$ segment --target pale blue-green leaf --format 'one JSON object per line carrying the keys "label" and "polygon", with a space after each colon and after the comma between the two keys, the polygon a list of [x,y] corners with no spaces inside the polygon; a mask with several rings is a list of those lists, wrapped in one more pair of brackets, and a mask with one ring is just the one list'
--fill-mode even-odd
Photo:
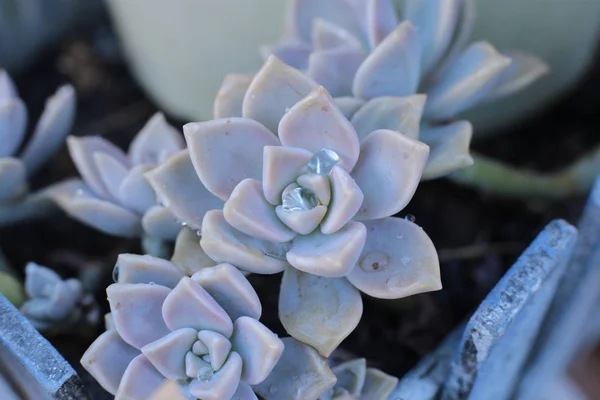
{"label": "pale blue-green leaf", "polygon": [[307,68],[308,64],[308,59],[313,49],[309,44],[293,40],[270,46],[263,46],[259,49],[264,60],[268,60],[271,55],[273,55],[286,64],[296,69],[303,70]]}
{"label": "pale blue-green leaf", "polygon": [[349,395],[362,400],[363,399],[361,395],[365,380],[367,371],[366,364],[366,360],[362,358],[351,360],[335,366],[332,370],[335,375],[336,375],[337,381],[335,385],[330,391],[328,398],[335,398],[335,392],[343,390]]}
{"label": "pale blue-green leaf", "polygon": [[20,194],[27,186],[26,166],[17,158],[6,157],[4,158],[0,158],[0,202],[6,200],[10,200]]}
{"label": "pale blue-green leaf", "polygon": [[245,382],[251,385],[259,384],[267,378],[280,358],[284,349],[284,345],[281,339],[264,325],[257,320],[246,316],[242,316],[235,321],[232,339],[233,350],[241,356],[243,362],[243,366],[241,379]]}
{"label": "pale blue-green leaf", "polygon": [[315,51],[319,51],[340,48],[352,49],[358,51],[362,51],[362,45],[359,39],[346,30],[341,27],[321,18],[317,18],[313,22],[312,43]]}
{"label": "pale blue-green leaf", "polygon": [[127,174],[122,180],[117,194],[117,198],[120,203],[129,209],[139,214],[144,214],[148,209],[156,204],[156,194],[144,176],[145,173],[153,168],[149,165],[137,165],[130,169]]}
{"label": "pale blue-green leaf", "polygon": [[141,130],[134,138],[130,145],[128,155],[132,166],[144,164],[155,165],[160,164],[170,156],[185,148],[185,143],[180,132],[168,123],[161,112],[157,112],[152,116]]}
{"label": "pale blue-green leaf", "polygon": [[36,171],[62,146],[73,125],[76,111],[76,99],[74,87],[66,85],[58,89],[56,93],[46,101],[44,111],[39,119],[31,137],[21,154],[21,158],[27,166],[29,176]]}
{"label": "pale blue-green leaf", "polygon": [[144,232],[152,237],[168,241],[174,241],[182,227],[181,223],[177,221],[177,219],[169,209],[159,205],[156,205],[147,210],[143,216],[141,221]]}
{"label": "pale blue-green leaf", "polygon": [[[207,189],[216,196],[223,200],[227,200],[235,187],[243,180],[247,178],[262,179],[263,152],[264,146],[274,146],[279,145],[279,141],[275,135],[258,122],[247,118],[227,118],[207,122],[189,123],[184,126],[184,131],[192,163],[200,179]],[[223,160],[226,154],[227,161]]]}
{"label": "pale blue-green leaf", "polygon": [[298,177],[309,162],[313,154],[308,150],[299,148],[278,146],[265,146],[263,150],[263,164],[262,183],[264,195],[266,200],[273,205],[281,204],[283,190]]}
{"label": "pale blue-green leaf", "polygon": [[380,129],[386,129],[399,132],[413,139],[418,139],[421,119],[426,100],[426,95],[412,95],[404,97],[393,97],[385,96],[372,99],[355,112],[351,120],[352,125],[354,126],[361,141],[369,134],[374,131]]}
{"label": "pale blue-green leaf", "polygon": [[189,393],[195,398],[205,400],[212,400],[231,399],[237,390],[240,380],[242,368],[242,361],[240,355],[235,352],[231,352],[223,367],[213,375],[211,379],[207,380],[193,379],[189,385]]}
{"label": "pale blue-green leaf", "polygon": [[367,100],[377,97],[386,96],[408,96],[416,93],[420,78],[420,66],[421,50],[417,32],[410,21],[404,21],[374,49],[362,64],[356,73],[353,84],[353,92],[355,96]]}
{"label": "pale blue-green leaf", "polygon": [[315,399],[335,385],[336,378],[330,368],[326,359],[320,355],[314,348],[291,337],[282,338],[284,345],[283,354],[271,373],[261,384],[254,386],[254,390],[265,400],[300,400]]}
{"label": "pale blue-green leaf", "polygon": [[371,49],[375,49],[398,25],[399,23],[396,13],[395,7],[392,0],[372,0],[367,1],[366,16],[366,25],[368,40]]}
{"label": "pale blue-green leaf", "polygon": [[242,110],[243,117],[252,119],[261,123],[274,133],[277,133],[279,122],[286,112],[312,90],[318,87],[317,83],[300,71],[284,63],[275,56],[270,56],[263,66],[256,75],[245,94]]}
{"label": "pale blue-green leaf", "polygon": [[118,201],[119,191],[122,183],[126,176],[128,175],[129,169],[128,165],[121,163],[119,160],[108,153],[102,152],[97,152],[92,154],[92,158],[101,181],[109,196],[111,201]]}
{"label": "pale blue-green leaf", "polygon": [[181,230],[176,239],[173,255],[171,261],[180,268],[188,275],[191,276],[195,273],[205,268],[217,265],[204,251],[200,245],[200,232],[186,227],[181,229]]}
{"label": "pale blue-green leaf", "polygon": [[361,143],[361,152],[357,165],[351,175],[361,189],[364,196],[364,201],[357,214],[356,218],[362,220],[383,218],[395,214],[404,208],[411,199],[415,192],[419,182],[429,154],[429,146],[391,130],[377,130],[368,135]]}
{"label": "pale blue-green leaf", "polygon": [[339,166],[335,166],[331,172],[329,179],[331,183],[331,202],[328,207],[328,213],[321,225],[321,233],[328,235],[337,232],[349,222],[353,218],[360,208],[363,202],[364,196],[358,185],[345,169]]}
{"label": "pale blue-green leaf", "polygon": [[[449,48],[443,58],[438,64],[436,70],[438,71],[443,70],[453,63],[454,59],[464,50],[472,39],[472,35],[477,17],[477,0],[461,0],[460,3],[459,15],[454,34],[453,34]],[[434,73],[437,71],[431,71]]]}
{"label": "pale blue-green leaf", "polygon": [[474,106],[493,90],[497,84],[502,73],[510,64],[510,59],[501,54],[492,46],[485,42],[478,42],[471,45],[460,54],[448,67],[435,77],[430,87],[427,91],[428,98],[425,106],[424,117],[428,119],[449,119]]}
{"label": "pale blue-green leaf", "polygon": [[155,341],[148,344],[141,348],[141,351],[157,370],[168,379],[174,380],[187,379],[184,362],[185,356],[190,350],[194,342],[198,340],[198,333],[195,329],[189,328],[181,328],[173,331]]}
{"label": "pale blue-green leaf", "polygon": [[388,399],[390,395],[397,385],[399,379],[374,368],[367,368],[367,371],[362,393],[360,400],[375,400]]}
{"label": "pale blue-green leaf", "polygon": [[284,224],[296,233],[303,235],[307,235],[314,231],[319,226],[328,210],[326,206],[320,205],[308,210],[288,210],[280,205],[275,210],[278,217]]}
{"label": "pale blue-green leaf", "polygon": [[200,229],[204,215],[208,210],[222,209],[224,202],[209,192],[199,179],[193,166],[188,151],[184,150],[170,158],[162,165],[146,173],[145,176],[157,195],[159,202],[171,212],[178,220],[195,229]]}
{"label": "pale blue-green leaf", "polygon": [[166,260],[148,255],[124,254],[120,254],[117,259],[115,266],[115,275],[117,278],[117,283],[129,283],[133,284],[140,283],[161,285],[170,288],[174,288],[184,276],[184,273],[170,262]]}
{"label": "pale blue-green leaf", "polygon": [[317,82],[324,86],[328,90],[332,96],[351,96],[354,77],[364,59],[364,57],[360,51],[347,47],[322,50],[311,53],[308,63],[307,74]]}
{"label": "pale blue-green leaf", "polygon": [[0,102],[9,101],[7,100],[12,100],[18,97],[18,93],[16,88],[9,74],[4,69],[0,69]]}
{"label": "pale blue-green leaf", "polygon": [[315,348],[324,356],[329,356],[339,345],[357,326],[361,318],[363,309],[361,296],[358,290],[354,287],[344,278],[326,278],[302,272],[293,268],[287,268],[283,274],[279,300],[279,317],[286,331],[293,337]]}
{"label": "pale blue-green leaf", "polygon": [[428,180],[438,178],[473,164],[473,159],[469,153],[471,140],[473,131],[472,125],[467,121],[457,121],[445,126],[422,129],[420,140],[430,146],[430,155],[423,171],[422,180]]}
{"label": "pale blue-green leaf", "polygon": [[27,264],[25,271],[26,275],[25,284],[25,292],[29,298],[42,297],[50,297],[54,292],[54,287],[60,285],[62,279],[53,269],[46,268],[32,262]]}
{"label": "pale blue-green leaf", "polygon": [[116,394],[115,399],[149,399],[153,394],[157,390],[163,385],[166,380],[164,376],[160,373],[144,355],[140,354],[131,361],[124,374]]}
{"label": "pale blue-green leaf", "polygon": [[336,105],[347,119],[351,119],[356,112],[365,104],[364,100],[354,97],[335,97],[334,101]]}
{"label": "pale blue-green leaf", "polygon": [[15,99],[0,103],[0,158],[15,155],[21,144],[25,136],[25,132],[27,124],[27,109],[24,103],[19,99]]}
{"label": "pale blue-green leaf", "polygon": [[116,394],[123,375],[131,361],[140,354],[139,350],[135,349],[123,341],[116,330],[108,330],[100,335],[90,346],[81,358],[81,364],[94,378],[102,387],[112,395]]}
{"label": "pale blue-green leaf", "polygon": [[213,119],[227,118],[232,117],[242,117],[242,105],[245,94],[254,77],[252,74],[227,74],[215,98],[213,109]]}
{"label": "pale blue-green leaf", "polygon": [[357,265],[347,276],[348,280],[361,291],[373,297],[385,299],[395,299],[409,296],[420,293],[442,289],[440,277],[439,262],[436,250],[431,240],[421,227],[405,219],[389,217],[382,219],[364,222],[367,228],[367,240]]}
{"label": "pale blue-green leaf", "polygon": [[221,334],[210,330],[203,330],[197,333],[197,337],[202,344],[207,347],[208,353],[210,360],[211,367],[216,371],[220,369],[229,354],[231,350],[231,343],[229,339]]}
{"label": "pale blue-green leaf", "polygon": [[237,390],[236,391],[232,397],[231,400],[258,400],[252,388],[246,383],[241,381],[238,386]]}

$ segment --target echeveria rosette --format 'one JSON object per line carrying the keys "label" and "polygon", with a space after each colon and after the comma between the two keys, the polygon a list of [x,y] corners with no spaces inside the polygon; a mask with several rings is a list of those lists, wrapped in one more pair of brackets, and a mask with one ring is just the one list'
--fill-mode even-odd
{"label": "echeveria rosette", "polygon": [[11,223],[16,222],[20,217],[27,218],[29,213],[38,213],[41,205],[39,201],[47,201],[45,190],[29,195],[28,178],[38,171],[62,145],[73,124],[76,106],[74,90],[69,84],[59,88],[55,94],[47,100],[44,110],[32,132],[30,139],[26,141],[28,114],[27,107],[19,97],[16,89],[9,75],[3,69],[0,73],[0,226],[5,220]]}
{"label": "echeveria rosette", "polygon": [[[423,175],[424,179],[437,178],[473,163],[469,151],[472,129],[470,122],[454,120],[458,115],[482,102],[494,100],[515,93],[545,74],[549,67],[532,55],[516,52],[501,54],[487,42],[468,43],[474,19],[474,0],[405,0],[399,14],[391,0],[294,0],[286,21],[287,35],[281,44],[263,49],[265,56],[274,54],[286,63],[299,69],[329,90],[357,128],[367,125],[370,129],[394,129],[431,145],[431,155]],[[221,116],[233,116],[252,78],[242,75],[232,75],[226,78],[217,100]],[[407,119],[417,123],[406,124]]]}
{"label": "echeveria rosette", "polygon": [[226,264],[204,269],[189,277],[168,261],[148,256],[120,255],[117,282],[106,289],[114,328],[106,331],[88,349],[81,360],[82,364],[106,390],[120,399],[135,400],[147,400],[166,380],[177,381],[191,398],[204,400],[257,399],[250,387],[265,380],[279,360],[284,348],[283,342],[258,320],[262,311],[259,299],[251,285],[237,268]]}
{"label": "echeveria rosette", "polygon": [[144,233],[152,237],[169,240],[174,240],[181,226],[167,209],[157,203],[156,195],[144,176],[148,172],[185,147],[183,139],[178,131],[167,123],[162,113],[156,113],[136,136],[131,143],[127,154],[107,140],[97,136],[81,137],[68,137],[67,142],[72,159],[82,178],[65,181],[53,190],[53,198],[65,212],[82,222],[111,235],[127,237],[139,237]]}
{"label": "echeveria rosette", "polygon": [[[284,271],[279,306],[280,319],[290,335],[316,348],[327,357],[356,326],[362,314],[361,291],[374,297],[392,299],[441,288],[436,250],[422,229],[410,221],[388,217],[402,210],[414,194],[429,152],[428,146],[395,131],[375,130],[361,138],[324,88],[317,87],[301,98],[304,75],[288,67],[290,74],[284,74],[287,85],[270,78],[248,92],[258,94],[247,98],[242,107],[252,118],[228,118],[184,125],[184,131],[191,159],[201,181],[210,192],[226,202],[222,210],[208,211],[203,219],[201,245],[208,256],[218,262],[226,262],[250,273],[272,274]],[[273,109],[283,107],[293,97],[297,98],[281,119]],[[278,122],[273,131],[268,128]]]}

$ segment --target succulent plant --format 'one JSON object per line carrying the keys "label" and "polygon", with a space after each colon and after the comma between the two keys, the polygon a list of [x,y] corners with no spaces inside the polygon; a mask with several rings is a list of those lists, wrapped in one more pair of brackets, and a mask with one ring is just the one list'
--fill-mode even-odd
{"label": "succulent plant", "polygon": [[[286,39],[279,45],[262,48],[265,56],[275,55],[291,66],[301,70],[328,90],[359,132],[380,129],[393,129],[431,145],[431,155],[423,174],[424,179],[436,178],[472,164],[469,149],[473,126],[467,121],[455,121],[456,116],[479,103],[507,96],[523,88],[547,72],[547,66],[537,58],[520,52],[501,54],[488,43],[478,42],[467,45],[474,20],[474,2],[470,0],[406,0],[401,14],[397,12],[393,0],[334,0],[330,1],[294,0],[286,22]],[[231,75],[226,78],[217,98],[216,117],[245,115],[239,106],[248,88],[252,87],[252,77],[243,75]]]}
{"label": "succulent plant", "polygon": [[82,178],[68,180],[54,188],[52,192],[53,198],[64,211],[80,221],[108,234],[126,237],[138,237],[145,233],[153,237],[171,240],[175,238],[181,226],[167,209],[156,203],[156,195],[144,177],[145,173],[163,162],[170,156],[184,148],[184,143],[178,131],[167,123],[162,113],[156,113],[146,124],[133,140],[127,154],[107,140],[97,136],[81,137],[68,137],[67,143],[72,158]]}
{"label": "succulent plant", "polygon": [[28,298],[20,307],[20,311],[38,330],[47,334],[57,334],[72,331],[75,327],[80,334],[88,328],[94,328],[100,320],[99,309],[91,293],[86,293],[79,279],[71,279],[63,280],[55,271],[30,261],[25,268],[25,292]]}
{"label": "succulent plant", "polygon": [[[280,319],[291,336],[313,346],[326,356],[355,328],[362,314],[361,291],[374,297],[393,299],[441,288],[438,259],[434,246],[421,228],[407,220],[388,217],[401,211],[411,198],[419,182],[429,151],[428,146],[396,131],[383,129],[359,135],[323,87],[312,88],[311,80],[298,71],[273,59],[254,80],[242,105],[247,118],[225,118],[183,126],[190,155],[174,157],[146,175],[160,198],[166,199],[173,214],[191,226],[201,227],[201,248],[213,261],[229,263],[249,273],[272,274],[284,271],[280,299]],[[207,200],[216,197],[225,202],[223,209],[206,211]]]}
{"label": "succulent plant", "polygon": [[28,118],[27,107],[19,97],[16,89],[10,77],[5,71],[1,70],[0,75],[0,225],[12,223],[42,212],[41,203],[47,201],[45,190],[31,195],[29,191],[28,178],[38,171],[60,147],[73,124],[75,113],[75,96],[73,88],[68,85],[63,86],[50,98],[46,102],[44,110],[29,140],[25,141]]}
{"label": "succulent plant", "polygon": [[103,387],[119,399],[146,400],[167,380],[177,381],[191,397],[205,400],[256,399],[250,386],[262,382],[269,374],[283,352],[283,342],[258,320],[262,311],[259,299],[251,285],[238,269],[228,264],[222,264],[202,270],[189,277],[172,263],[159,258],[126,254],[119,257],[115,276],[117,282],[106,289],[114,328],[106,331],[88,349],[81,360],[82,364]]}

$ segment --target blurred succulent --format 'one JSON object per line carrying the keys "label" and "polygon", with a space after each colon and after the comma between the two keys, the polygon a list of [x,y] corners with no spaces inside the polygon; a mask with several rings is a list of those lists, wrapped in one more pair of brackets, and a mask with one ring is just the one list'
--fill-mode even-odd
{"label": "blurred succulent", "polygon": [[0,225],[14,223],[18,221],[40,213],[47,207],[43,207],[41,203],[47,201],[46,195],[44,191],[29,195],[28,178],[38,171],[60,147],[73,124],[75,113],[75,96],[73,88],[68,85],[63,86],[50,98],[46,102],[44,110],[29,140],[25,142],[28,117],[27,107],[18,96],[17,91],[10,77],[5,71],[1,70],[0,75]]}
{"label": "blurred succulent", "polygon": [[75,279],[63,280],[55,271],[32,262],[25,267],[25,292],[28,298],[20,307],[22,314],[40,331],[49,335],[73,331],[79,334],[95,327],[100,319],[99,309],[92,295],[85,292],[79,280]]}
{"label": "blurred succulent", "polygon": [[398,379],[374,368],[367,368],[365,359],[355,359],[335,366],[332,370],[337,379],[336,385],[318,399],[322,400],[387,400],[398,383]]}
{"label": "blurred succulent", "polygon": [[[322,86],[311,90],[310,80],[300,72],[275,60],[256,77],[243,105],[247,118],[226,118],[184,125],[184,132],[190,154],[178,161],[174,158],[146,175],[160,198],[168,199],[171,211],[188,225],[201,226],[201,245],[204,252],[215,262],[225,262],[251,273],[272,274],[284,271],[279,308],[281,321],[290,335],[316,348],[324,355],[330,354],[357,325],[362,315],[361,291],[374,297],[392,299],[441,288],[438,259],[434,246],[421,228],[407,220],[388,217],[402,210],[414,194],[428,155],[428,146],[393,130],[378,130],[359,135]],[[222,210],[207,211],[206,200],[216,197],[226,202]]]}
{"label": "blurred succulent", "polygon": [[68,137],[67,143],[72,158],[82,178],[68,180],[54,188],[52,192],[53,198],[62,209],[73,217],[101,231],[115,236],[138,237],[144,233],[153,237],[170,240],[175,238],[181,226],[167,209],[156,203],[156,195],[144,177],[145,173],[163,162],[170,156],[184,148],[183,139],[177,130],[168,124],[161,113],[156,113],[136,136],[130,145],[128,154],[101,137]]}
{"label": "blurred succulent", "polygon": [[153,256],[120,255],[115,276],[117,282],[106,289],[114,328],[103,333],[88,349],[81,360],[82,364],[103,387],[119,399],[146,400],[167,380],[178,381],[190,397],[205,400],[256,399],[250,386],[262,382],[269,374],[283,352],[283,342],[259,321],[262,310],[258,296],[243,274],[234,266],[223,264],[201,270],[190,278],[170,262]]}
{"label": "blurred succulent", "polygon": [[[360,134],[378,129],[393,129],[426,143],[431,147],[431,154],[422,179],[436,178],[472,164],[469,148],[472,132],[472,125],[466,121],[453,121],[457,115],[481,102],[497,99],[518,91],[547,72],[547,65],[531,55],[518,52],[502,55],[488,43],[479,42],[466,46],[474,20],[474,2],[470,0],[406,0],[400,16],[392,0],[333,0],[329,1],[307,0],[294,0],[286,21],[287,35],[282,44],[262,49],[265,56],[275,55],[291,66],[301,70],[329,91]],[[252,78],[244,75],[231,75],[226,78],[217,98],[215,117],[246,116],[246,111],[239,108],[247,89],[252,87]]]}

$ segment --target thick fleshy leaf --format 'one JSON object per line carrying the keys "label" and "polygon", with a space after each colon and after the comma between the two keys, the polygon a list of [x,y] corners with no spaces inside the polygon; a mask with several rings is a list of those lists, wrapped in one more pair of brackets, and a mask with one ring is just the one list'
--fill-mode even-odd
{"label": "thick fleshy leaf", "polygon": [[222,208],[223,202],[206,189],[198,177],[190,159],[189,151],[185,150],[167,159],[165,163],[149,172],[145,176],[157,195],[159,202],[168,209],[178,220],[195,229],[200,229],[204,215],[207,211]]}
{"label": "thick fleshy leaf", "polygon": [[137,283],[156,284],[170,288],[174,288],[185,275],[181,270],[168,261],[160,258],[148,255],[126,254],[120,254],[117,259],[113,273],[118,283],[128,283],[133,284]]}
{"label": "thick fleshy leaf", "polygon": [[144,232],[152,237],[169,241],[174,241],[182,227],[170,210],[162,206],[157,205],[150,208],[143,216],[141,221]]}
{"label": "thick fleshy leaf", "polygon": [[347,275],[355,265],[360,255],[366,239],[366,230],[363,224],[351,221],[338,231],[327,235],[317,231],[305,236],[299,236],[294,239],[293,244],[287,255],[288,262],[296,268],[307,273],[325,277],[341,277]]}
{"label": "thick fleshy leaf", "polygon": [[296,69],[303,70],[307,68],[308,64],[308,60],[313,48],[308,44],[294,40],[271,46],[262,46],[260,50],[263,59],[268,60],[271,55],[275,56],[284,63]]}
{"label": "thick fleshy leaf", "polygon": [[230,340],[219,333],[208,330],[198,332],[197,338],[208,348],[211,366],[215,371],[220,369],[230,352],[232,346]]}
{"label": "thick fleshy leaf", "polygon": [[428,119],[449,119],[473,106],[491,92],[498,83],[502,73],[510,64],[511,60],[497,51],[494,47],[485,42],[478,42],[471,45],[460,54],[440,75],[436,77],[431,86],[427,91],[428,98],[425,107],[424,116]]}
{"label": "thick fleshy leaf", "polygon": [[309,151],[301,148],[274,146],[265,146],[263,152],[263,169],[262,182],[264,195],[267,201],[273,205],[277,205],[281,203],[281,196],[284,189],[300,175],[303,168],[307,166],[313,154]]}
{"label": "thick fleshy leaf", "polygon": [[346,30],[337,25],[320,18],[316,18],[313,22],[312,43],[315,50],[319,51],[331,49],[342,48],[353,49],[358,51],[362,51],[362,45],[359,39]]}
{"label": "thick fleshy leaf", "polygon": [[287,242],[295,237],[295,233],[282,223],[275,213],[275,209],[272,205],[268,203],[263,194],[262,185],[260,181],[253,179],[245,179],[237,185],[226,202],[223,210],[223,214],[227,222],[236,229],[248,235],[259,239],[276,242]]}
{"label": "thick fleshy leaf", "polygon": [[363,252],[357,265],[347,276],[348,280],[360,290],[368,295],[379,298],[390,299],[400,298],[424,292],[442,289],[440,277],[439,262],[435,247],[423,229],[415,224],[404,219],[390,217],[372,221],[365,221],[368,233]]}
{"label": "thick fleshy leaf", "polygon": [[[336,384],[332,390],[334,392],[341,389],[345,390],[350,395],[363,400],[363,396],[361,395],[367,372],[366,363],[366,359],[362,358],[349,361],[336,366],[332,370],[337,378]],[[387,397],[382,397],[382,399],[387,399]]]}
{"label": "thick fleshy leaf", "polygon": [[151,363],[143,354],[140,354],[130,363],[122,378],[121,383],[116,394],[115,399],[149,399],[155,391],[165,382],[165,378]]}
{"label": "thick fleshy leaf", "polygon": [[268,378],[259,385],[254,386],[255,391],[266,400],[297,400],[316,399],[323,393],[330,389],[336,383],[336,378],[330,368],[326,359],[321,356],[315,349],[291,337],[282,338],[284,345],[283,354]]}
{"label": "thick fleshy leaf", "polygon": [[11,156],[15,154],[24,139],[27,122],[27,109],[24,103],[19,99],[15,99],[8,102],[0,104],[0,158]]}
{"label": "thick fleshy leaf", "polygon": [[71,136],[67,138],[67,143],[70,155],[82,178],[89,187],[96,195],[105,199],[110,199],[111,197],[104,184],[100,176],[99,170],[94,158],[94,153],[106,153],[114,158],[122,164],[129,166],[127,157],[122,150],[103,138],[95,136],[83,137],[77,137]]}
{"label": "thick fleshy leaf", "polygon": [[81,358],[81,364],[94,378],[104,389],[115,396],[122,378],[130,362],[141,353],[123,341],[116,330],[108,330],[99,336],[90,346]]}
{"label": "thick fleshy leaf", "polygon": [[420,74],[420,46],[417,33],[410,21],[404,21],[378,46],[369,55],[357,71],[353,84],[353,92],[355,96],[368,100],[376,97],[387,96],[407,96],[415,93],[419,84]]}
{"label": "thick fleshy leaf", "polygon": [[128,165],[121,163],[118,159],[107,153],[101,152],[91,154],[99,177],[111,200],[118,200],[120,187],[124,179],[127,175],[129,169]]}
{"label": "thick fleshy leaf", "polygon": [[423,172],[422,180],[434,179],[446,175],[455,171],[473,164],[473,160],[469,153],[470,146],[473,130],[472,125],[467,121],[458,121],[445,126],[424,129],[421,134],[420,140],[430,146],[430,154],[426,165]]}
{"label": "thick fleshy leaf", "polygon": [[309,173],[300,176],[297,180],[298,185],[302,187],[306,188],[314,192],[318,199],[321,204],[327,206],[331,199],[331,185],[329,181],[328,177],[320,174],[313,173]]}
{"label": "thick fleshy leaf", "polygon": [[55,287],[60,286],[62,282],[62,278],[54,270],[43,267],[33,262],[29,262],[25,269],[26,276],[24,289],[26,294],[29,298],[44,297],[49,297],[54,293]]}
{"label": "thick fleshy leaf", "polygon": [[386,129],[399,132],[413,139],[418,139],[422,113],[425,105],[426,99],[426,95],[413,95],[404,97],[378,97],[371,100],[355,112],[351,120],[352,125],[354,126],[361,141],[370,133],[379,129]]}
{"label": "thick fleshy leaf", "polygon": [[51,199],[62,209],[72,217],[105,233],[112,235],[126,237],[139,237],[142,231],[141,226],[141,221],[139,216],[124,208],[108,201],[103,200],[96,197],[80,179],[71,179],[52,186],[47,191],[47,196]]}
{"label": "thick fleshy leaf", "polygon": [[0,69],[0,101],[4,102],[5,101],[11,100],[18,97],[18,93],[13,81],[8,73],[4,69]]}
{"label": "thick fleshy leaf", "polygon": [[213,108],[213,119],[227,118],[232,117],[242,117],[242,105],[245,94],[254,77],[252,74],[229,74],[226,75],[220,88],[216,96]]}
{"label": "thick fleshy leaf", "polygon": [[75,91],[73,87],[69,85],[65,85],[58,89],[56,93],[46,101],[44,110],[34,130],[32,135],[22,153],[21,158],[26,165],[30,175],[37,171],[63,144],[65,138],[71,130],[75,119],[76,105]]}
{"label": "thick fleshy leaf", "polygon": [[371,0],[367,2],[366,16],[366,24],[368,40],[372,49],[376,48],[398,25],[399,22],[396,13],[395,7],[392,0]]}
{"label": "thick fleshy leaf", "polygon": [[151,207],[156,204],[156,194],[146,179],[144,175],[147,171],[151,170],[152,167],[148,165],[137,165],[129,170],[127,174],[121,182],[117,195],[117,200],[123,205],[129,209],[139,214],[143,214]]}
{"label": "thick fleshy leaf", "polygon": [[162,307],[162,316],[167,326],[172,330],[188,327],[198,330],[212,330],[230,338],[233,329],[233,325],[231,320],[225,311],[210,295],[199,283],[185,276],[166,298]]}
{"label": "thick fleshy leaf", "polygon": [[363,307],[360,293],[344,278],[326,278],[302,272],[292,268],[287,268],[283,274],[279,300],[279,317],[286,331],[295,338],[315,348],[324,356],[329,356],[338,346],[355,328],[361,319]]}
{"label": "thick fleshy leaf", "polygon": [[163,337],[142,347],[141,351],[157,370],[168,379],[174,380],[187,379],[185,368],[185,356],[197,339],[198,332],[194,329],[190,328],[183,328],[171,332]]}
{"label": "thick fleshy leaf", "polygon": [[217,262],[229,263],[245,271],[263,274],[274,274],[282,271],[288,264],[285,260],[285,255],[289,247],[288,243],[275,243],[254,238],[247,235],[233,228],[226,222],[222,211],[215,210],[207,212],[204,218],[202,229],[202,237],[200,243],[207,255]]}
{"label": "thick fleshy leaf", "polygon": [[458,55],[465,49],[472,39],[472,35],[477,17],[477,0],[460,0],[460,14],[451,43],[446,55],[443,58],[438,67],[438,71],[444,69],[455,60]]}
{"label": "thick fleshy leaf", "polygon": [[422,73],[425,77],[440,61],[448,49],[452,39],[458,22],[463,1],[461,0],[435,0],[431,1],[413,0],[407,0],[403,9],[403,17],[412,22],[419,31],[419,38],[421,43],[422,53]]}
{"label": "thick fleshy leaf", "polygon": [[231,352],[228,359],[220,370],[214,373],[210,379],[193,379],[189,385],[189,393],[196,398],[204,400],[215,400],[230,399],[236,391],[239,383],[242,369],[242,361],[240,355],[235,352]]}
{"label": "thick fleshy leaf", "polygon": [[144,164],[157,165],[162,163],[170,156],[180,151],[186,147],[182,135],[175,128],[167,123],[164,116],[161,112],[156,112],[149,120],[132,141],[129,150],[129,158],[132,166]]}
{"label": "thick fleshy leaf", "polygon": [[373,400],[388,399],[390,395],[398,384],[398,378],[392,376],[374,368],[368,368],[361,398],[361,400]]}
{"label": "thick fleshy leaf", "polygon": [[189,276],[205,268],[217,265],[204,251],[200,245],[200,235],[197,231],[184,227],[181,230],[176,240],[173,255],[171,261],[185,272]]}
{"label": "thick fleshy leaf", "polygon": [[377,130],[368,135],[362,142],[360,157],[352,176],[364,194],[364,201],[356,217],[360,219],[374,219],[381,218],[396,214],[406,206],[414,194],[419,182],[429,154],[429,147],[422,143],[390,130]]}
{"label": "thick fleshy leaf", "polygon": [[300,71],[287,65],[274,56],[270,56],[256,76],[250,85],[243,101],[242,113],[243,117],[252,119],[261,123],[273,132],[277,132],[278,124],[287,111],[311,91],[319,85]]}
{"label": "thick fleshy leaf", "polygon": [[108,286],[106,290],[111,311],[116,330],[126,343],[138,349],[166,335],[169,331],[161,316],[161,308],[170,290],[166,286],[147,284],[125,284],[118,283]]}
{"label": "thick fleshy leaf", "polygon": [[0,202],[4,200],[9,200],[14,197],[15,197],[22,191],[26,189],[27,179],[25,165],[17,158],[6,157],[4,158],[0,158]]}
{"label": "thick fleshy leaf", "polygon": [[332,195],[332,200],[328,208],[328,213],[325,219],[321,225],[321,232],[326,235],[331,234],[336,232],[344,226],[353,218],[360,208],[363,202],[364,197],[362,191],[352,177],[341,167],[335,166],[330,175]]}
{"label": "thick fleshy leaf", "polygon": [[232,397],[231,400],[258,400],[252,388],[246,383],[241,381],[238,386],[237,390],[236,391]]}
{"label": "thick fleshy leaf", "polygon": [[187,396],[182,386],[178,382],[174,381],[167,380],[154,392],[149,400],[189,400],[189,396]]}
{"label": "thick fleshy leaf", "polygon": [[227,264],[221,264],[211,268],[206,268],[194,274],[191,278],[199,283],[218,303],[227,313],[233,322],[243,316],[259,319],[262,311],[262,307],[258,296],[250,283],[242,273],[238,269],[231,265]]}
{"label": "thick fleshy leaf", "polygon": [[[248,178],[261,179],[263,162],[263,147],[268,146],[274,146],[279,145],[279,139],[258,122],[245,118],[229,118],[203,122],[185,124],[184,129],[185,136],[189,148],[191,160],[200,179],[209,191],[223,200],[227,200],[235,187],[243,180]],[[224,160],[223,156],[227,154],[228,162]]]}
{"label": "thick fleshy leaf", "polygon": [[542,60],[530,54],[521,52],[514,51],[505,53],[511,60],[509,67],[503,71],[499,78],[499,81],[490,93],[485,98],[486,101],[499,99],[515,93],[525,88],[549,72],[549,66]]}
{"label": "thick fleshy leaf", "polygon": [[243,366],[241,379],[248,384],[253,385],[263,382],[268,376],[279,359],[284,349],[284,345],[279,337],[257,320],[249,317],[244,316],[237,319],[234,324],[234,331],[232,337],[233,350],[241,356],[243,362]]}
{"label": "thick fleshy leaf", "polygon": [[281,221],[293,231],[301,235],[306,235],[314,231],[319,225],[327,212],[327,206],[319,205],[309,210],[295,210],[289,211],[281,206],[276,206],[276,214]]}
{"label": "thick fleshy leaf", "polygon": [[326,88],[332,96],[348,96],[352,95],[352,89],[353,79],[360,66],[364,58],[362,51],[346,47],[344,48],[339,48],[316,51],[310,55],[308,63],[307,74]]}
{"label": "thick fleshy leaf", "polygon": [[328,92],[324,88],[320,87],[313,91],[291,108],[287,114],[282,118],[279,127],[279,136],[283,145],[287,146],[304,148],[314,153],[324,149],[330,149],[337,153],[346,169],[351,170],[354,166],[359,154],[359,141],[355,130],[334,103]]}
{"label": "thick fleshy leaf", "polygon": [[188,352],[185,357],[185,361],[186,375],[190,378],[194,379],[201,375],[207,374],[209,376],[213,371],[213,369],[209,362],[201,358],[197,354],[204,355],[208,355],[208,347],[199,340],[192,346],[193,352]]}
{"label": "thick fleshy leaf", "polygon": [[345,117],[350,120],[357,111],[365,104],[364,100],[354,97],[335,97],[334,100],[335,104]]}
{"label": "thick fleshy leaf", "polygon": [[286,26],[288,30],[288,35],[292,37],[298,38],[308,43],[312,42],[313,25],[316,20],[322,19],[334,24],[360,38],[361,33],[359,22],[353,9],[346,0],[330,0],[326,1],[318,0],[293,0]]}

